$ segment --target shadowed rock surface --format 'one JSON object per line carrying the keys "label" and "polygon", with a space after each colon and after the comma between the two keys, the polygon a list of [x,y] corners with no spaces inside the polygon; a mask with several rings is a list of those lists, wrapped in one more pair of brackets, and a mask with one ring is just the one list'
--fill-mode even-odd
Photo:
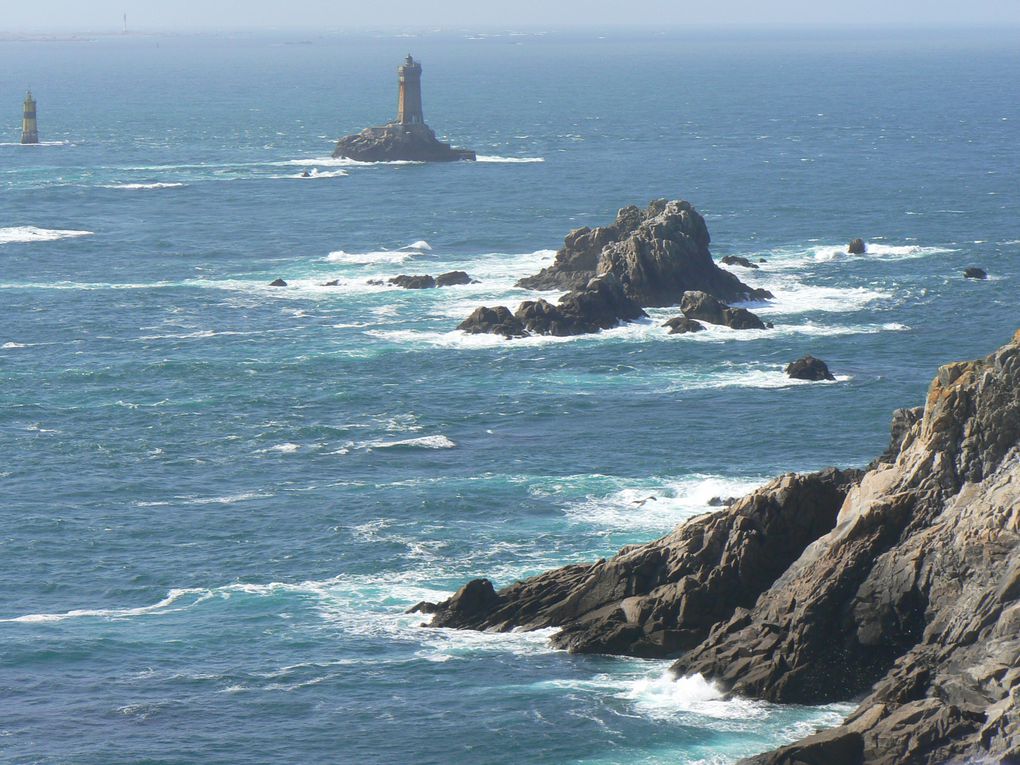
{"label": "shadowed rock surface", "polygon": [[976,267],[968,267],[964,272],[964,278],[983,280],[987,279],[987,272],[983,269]]}
{"label": "shadowed rock surface", "polygon": [[989,358],[943,366],[930,386],[923,412],[899,409],[894,416],[891,449],[863,476],[831,470],[808,476],[786,475],[715,514],[694,518],[656,542],[628,547],[609,560],[568,566],[495,591],[489,580],[475,580],[443,604],[422,604],[440,626],[498,630],[561,627],[552,644],[575,651],[650,656],[680,655],[672,669],[678,676],[698,673],[732,693],[784,703],[812,704],[864,698],[843,725],[744,761],[746,765],[966,765],[1020,761],[1020,332]]}
{"label": "shadowed rock surface", "polygon": [[722,263],[726,265],[735,265],[750,269],[759,269],[759,266],[745,257],[730,255],[732,256],[724,256],[721,260]]}
{"label": "shadowed rock surface", "polygon": [[[591,333],[617,326],[621,322],[635,320],[646,316],[645,312],[625,294],[619,281],[611,273],[590,280],[584,288],[566,293],[555,306],[544,299],[522,302],[513,316],[513,327],[519,326],[524,334],[567,336]],[[510,315],[509,309],[501,307],[495,309],[478,309],[457,328],[471,333],[492,332],[509,337],[520,335],[504,332],[507,325],[502,318],[494,324],[490,315],[478,312],[493,310],[500,311],[499,317]]]}
{"label": "shadowed rock surface", "polygon": [[683,294],[680,306],[685,317],[709,323],[727,326],[734,329],[766,329],[768,325],[752,312],[742,308],[732,308],[725,303],[702,291],[688,291]]}
{"label": "shadowed rock surface", "polygon": [[528,336],[523,325],[505,306],[494,307],[479,307],[463,322],[457,326],[459,330],[472,334],[482,334],[486,333],[500,335],[508,339]]}
{"label": "shadowed rock surface", "polygon": [[436,280],[430,275],[407,275],[401,274],[388,280],[389,284],[407,289],[428,289],[437,287]]}
{"label": "shadowed rock surface", "polygon": [[440,275],[435,278],[436,286],[440,287],[471,284],[477,282],[470,277],[465,271],[452,271]]}
{"label": "shadowed rock surface", "polygon": [[[749,610],[742,610],[713,629],[708,639],[673,665],[679,675],[699,672],[739,694],[792,703],[815,703],[868,695],[844,725],[829,734],[858,733],[863,739],[863,762],[877,765],[1020,762],[1020,448],[1020,335],[987,359],[943,366],[929,389],[923,417],[908,428],[894,463],[877,465],[846,498],[836,528],[813,545]],[[757,765],[794,762],[781,750],[749,760]]]}
{"label": "shadowed rock surface", "polygon": [[667,320],[662,326],[670,328],[670,334],[683,334],[704,331],[705,327],[698,321],[681,316]]}
{"label": "shadowed rock surface", "polygon": [[858,472],[831,469],[814,475],[785,475],[721,512],[703,515],[686,522],[669,535],[649,544],[628,546],[608,561],[570,566],[534,577],[496,592],[489,580],[475,580],[435,609],[434,626],[506,631],[519,627],[529,630],[554,626],[564,628],[552,638],[553,645],[576,652],[622,654],[649,657],[671,656],[700,642],[713,624],[729,616],[737,606],[751,606],[759,594],[795,560],[809,543],[832,528],[839,507]]}
{"label": "shadowed rock surface", "polygon": [[866,245],[863,239],[857,238],[851,240],[848,246],[847,252],[850,254],[857,255],[865,254],[866,250]]}
{"label": "shadowed rock surface", "polygon": [[709,253],[709,234],[703,218],[687,201],[654,200],[643,212],[634,205],[621,209],[614,223],[604,227],[576,229],[568,235],[553,264],[536,275],[519,280],[518,286],[538,290],[573,290],[584,286],[594,276],[612,273],[619,279],[627,295],[643,307],[675,305],[686,290],[703,290],[724,300],[766,299],[772,297],[770,292],[749,287],[732,274],[718,267]]}
{"label": "shadowed rock surface", "polygon": [[785,372],[790,378],[812,381],[820,381],[824,380],[833,381],[835,379],[825,362],[809,354],[791,363],[786,367]]}

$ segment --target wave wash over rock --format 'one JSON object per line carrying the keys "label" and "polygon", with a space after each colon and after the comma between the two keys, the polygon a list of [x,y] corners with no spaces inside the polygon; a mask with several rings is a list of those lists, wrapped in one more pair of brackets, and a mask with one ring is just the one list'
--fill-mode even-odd
{"label": "wave wash over rock", "polygon": [[719,513],[693,518],[659,541],[626,548],[609,561],[570,566],[495,591],[488,580],[473,580],[444,604],[420,606],[434,613],[433,625],[498,630],[560,626],[553,644],[574,650],[678,658],[672,669],[677,676],[699,673],[732,693],[784,703],[820,703],[864,698],[843,725],[746,761],[747,765],[950,765],[1020,762],[1020,334],[988,358],[943,366],[930,387],[922,417],[894,423],[893,447],[864,475],[830,470],[815,475],[781,477]]}

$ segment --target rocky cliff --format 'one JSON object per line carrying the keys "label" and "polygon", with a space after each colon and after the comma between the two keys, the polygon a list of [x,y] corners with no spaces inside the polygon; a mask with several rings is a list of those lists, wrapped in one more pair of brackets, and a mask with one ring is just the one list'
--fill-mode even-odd
{"label": "rocky cliff", "polygon": [[703,218],[688,201],[653,200],[644,211],[632,205],[621,209],[613,223],[603,227],[577,229],[568,234],[553,264],[536,275],[519,280],[518,286],[537,290],[574,290],[584,287],[593,276],[612,273],[621,281],[628,296],[643,307],[667,306],[679,303],[684,292],[690,290],[704,291],[723,301],[735,301],[770,298],[771,293],[749,287],[732,274],[718,267],[709,253],[709,233]]}
{"label": "rocky cliff", "polygon": [[443,605],[430,606],[436,625],[489,629],[563,627],[553,642],[570,650],[679,657],[672,670],[679,675],[700,673],[732,693],[794,704],[864,699],[842,726],[748,761],[751,765],[794,765],[1020,763],[1020,332],[989,358],[941,367],[929,390],[923,413],[902,409],[893,422],[893,447],[861,477],[833,470],[810,476],[785,476],[718,513],[691,520],[662,540],[625,549],[608,561],[565,567],[496,592],[486,580],[474,580]]}

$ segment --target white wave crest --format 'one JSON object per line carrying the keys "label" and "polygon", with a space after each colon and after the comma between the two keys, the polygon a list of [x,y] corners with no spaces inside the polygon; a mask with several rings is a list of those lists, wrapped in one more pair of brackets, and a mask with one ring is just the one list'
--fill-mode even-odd
{"label": "white wave crest", "polygon": [[100,185],[100,188],[128,190],[153,190],[184,187],[187,184],[180,182],[156,182],[154,183],[129,183]]}
{"label": "white wave crest", "polygon": [[728,720],[752,720],[761,719],[769,715],[769,707],[766,703],[739,698],[726,699],[722,691],[699,674],[686,677],[675,678],[671,673],[667,672],[659,676],[636,680],[619,697],[632,702],[638,711],[654,719],[671,719],[682,713],[694,713],[700,716]]}
{"label": "white wave crest", "polygon": [[51,229],[40,228],[33,226],[20,226],[14,227],[0,228],[0,244],[17,243],[28,243],[50,241],[94,235],[94,232],[83,230]]}
{"label": "white wave crest", "polygon": [[451,449],[457,447],[456,443],[444,435],[437,435],[435,436],[427,436],[394,441],[379,441],[366,443],[364,447],[375,449],[402,448],[443,449]]}
{"label": "white wave crest", "polygon": [[545,160],[541,157],[508,157],[493,155],[477,155],[476,161],[482,163],[497,163],[518,164],[543,163]]}
{"label": "white wave crest", "polygon": [[404,250],[432,251],[431,245],[426,240],[418,240],[399,249]]}
{"label": "white wave crest", "polygon": [[6,350],[28,348],[30,344],[19,343],[13,341],[9,341],[4,343],[0,348]]}

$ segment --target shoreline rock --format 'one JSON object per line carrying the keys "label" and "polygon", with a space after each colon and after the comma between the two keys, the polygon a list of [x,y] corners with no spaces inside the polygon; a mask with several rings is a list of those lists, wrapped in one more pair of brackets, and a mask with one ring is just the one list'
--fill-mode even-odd
{"label": "shoreline rock", "polygon": [[678,655],[671,669],[677,675],[700,674],[729,693],[781,703],[812,704],[859,699],[859,706],[842,725],[744,761],[746,765],[821,763],[944,765],[951,762],[1020,762],[1020,330],[1011,341],[987,358],[941,366],[929,389],[923,412],[899,409],[893,419],[891,448],[865,473],[835,471],[779,478],[724,510],[691,519],[659,541],[626,547],[610,560],[566,566],[496,591],[489,580],[476,580],[444,603],[434,605],[434,625],[499,631],[559,627],[552,644],[573,651],[648,656]]}

